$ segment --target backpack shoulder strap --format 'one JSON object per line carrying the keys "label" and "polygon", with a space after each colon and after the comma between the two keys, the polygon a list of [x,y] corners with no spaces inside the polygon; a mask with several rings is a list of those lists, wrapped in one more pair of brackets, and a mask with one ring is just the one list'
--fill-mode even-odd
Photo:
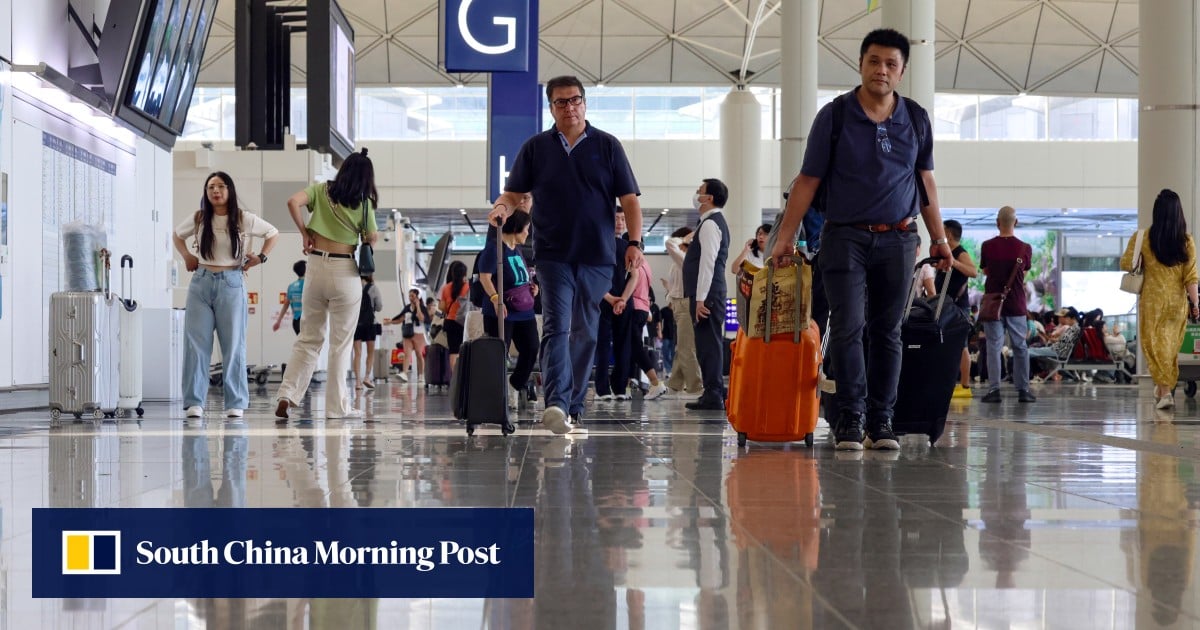
{"label": "backpack shoulder strap", "polygon": [[927,113],[923,107],[914,100],[908,97],[902,97],[906,105],[913,128],[917,136],[918,141],[918,145],[923,145],[927,136],[927,129],[925,122],[928,118]]}
{"label": "backpack shoulder strap", "polygon": [[829,164],[832,165],[836,154],[836,149],[843,127],[846,94],[844,93],[834,97],[831,113],[832,117],[829,159]]}

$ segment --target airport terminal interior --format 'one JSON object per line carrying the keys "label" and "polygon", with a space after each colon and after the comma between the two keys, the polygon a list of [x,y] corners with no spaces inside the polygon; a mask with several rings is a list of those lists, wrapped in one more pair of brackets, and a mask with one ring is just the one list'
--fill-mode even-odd
{"label": "airport terminal interior", "polygon": [[[427,629],[1200,628],[1200,324],[1189,329],[1172,409],[1160,409],[1138,347],[1137,298],[1120,290],[1119,260],[1162,187],[1180,191],[1190,233],[1198,226],[1197,2],[1105,0],[507,0],[192,0],[0,0],[0,628]],[[1005,382],[999,404],[982,401],[989,387],[972,355],[971,388],[954,394],[942,436],[902,435],[899,450],[837,451],[823,416],[811,443],[742,441],[723,411],[687,409],[696,392],[646,398],[647,379],[625,400],[602,399],[590,390],[580,428],[560,436],[541,424],[545,392],[521,396],[513,435],[489,423],[469,433],[453,413],[449,390],[401,369],[399,326],[382,326],[370,387],[347,383],[360,417],[326,418],[327,352],[288,422],[276,422],[276,396],[295,338],[283,311],[303,245],[285,200],[314,181],[331,179],[348,153],[368,147],[379,189],[376,283],[383,298],[377,322],[402,311],[410,288],[436,296],[452,260],[470,266],[485,242],[486,215],[521,142],[553,121],[541,84],[555,75],[576,75],[586,87],[587,120],[621,140],[641,189],[644,247],[657,290],[670,273],[665,237],[699,219],[688,199],[706,176],[730,182],[731,260],[760,224],[774,221],[818,108],[859,83],[859,43],[870,30],[897,27],[914,43],[901,92],[923,103],[931,118],[941,216],[962,223],[964,248],[978,261],[979,244],[995,235],[998,208],[1016,207],[1018,236],[1034,246],[1025,288],[1030,310],[1049,319],[1064,306],[1103,315],[1104,353],[1036,367],[1030,404]],[[259,599],[34,598],[33,509],[46,508],[232,508],[298,508],[527,507],[534,509],[534,597],[526,599]],[[181,394],[184,309],[191,277],[170,240],[174,227],[191,217],[213,171],[230,172],[245,208],[281,229],[271,259],[245,273],[249,404],[240,418],[225,415],[219,349],[202,417],[186,417]],[[50,296],[77,281],[70,240],[84,226],[112,252],[110,289],[142,310],[142,403],[113,417],[51,412],[55,361]],[[184,5],[198,12],[168,56],[185,61],[168,91],[137,87],[154,20]],[[464,71],[443,38],[461,36],[493,54],[508,10],[528,16],[519,65]],[[966,285],[973,305],[983,297],[983,276]],[[291,17],[307,8],[307,35]],[[481,45],[471,28],[493,30]]]}

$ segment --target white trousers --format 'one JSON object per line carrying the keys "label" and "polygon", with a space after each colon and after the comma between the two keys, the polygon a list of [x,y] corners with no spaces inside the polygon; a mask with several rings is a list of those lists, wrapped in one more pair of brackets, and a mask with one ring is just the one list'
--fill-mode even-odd
{"label": "white trousers", "polygon": [[326,418],[343,418],[353,407],[353,400],[347,395],[346,376],[350,361],[349,355],[362,299],[362,285],[355,260],[348,258],[333,258],[321,255],[309,254],[302,298],[302,314],[299,333],[276,398],[299,404],[305,394],[325,339],[325,327],[328,322],[330,346],[325,401]]}

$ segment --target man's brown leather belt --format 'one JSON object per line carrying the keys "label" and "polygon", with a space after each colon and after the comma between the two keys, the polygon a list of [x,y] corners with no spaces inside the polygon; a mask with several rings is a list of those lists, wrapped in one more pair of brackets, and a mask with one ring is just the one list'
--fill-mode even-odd
{"label": "man's brown leather belt", "polygon": [[902,232],[907,232],[915,229],[915,223],[910,219],[906,219],[896,224],[868,224],[864,223],[846,224],[856,228],[875,233],[895,231]]}

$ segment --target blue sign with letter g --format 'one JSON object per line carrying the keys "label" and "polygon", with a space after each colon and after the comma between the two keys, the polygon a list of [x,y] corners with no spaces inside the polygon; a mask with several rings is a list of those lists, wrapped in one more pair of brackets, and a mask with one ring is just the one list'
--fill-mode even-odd
{"label": "blue sign with letter g", "polygon": [[448,72],[523,72],[529,69],[530,42],[528,24],[530,18],[529,0],[441,0],[439,22],[441,41],[442,64]]}

